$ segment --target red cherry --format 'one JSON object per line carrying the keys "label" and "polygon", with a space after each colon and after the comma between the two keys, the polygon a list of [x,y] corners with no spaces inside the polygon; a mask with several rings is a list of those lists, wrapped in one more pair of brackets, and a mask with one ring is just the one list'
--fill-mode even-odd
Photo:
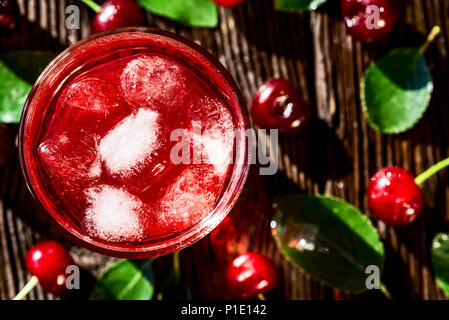
{"label": "red cherry", "polygon": [[91,34],[112,29],[127,27],[140,26],[144,24],[142,12],[139,6],[133,0],[109,0],[103,4],[100,11],[95,16],[91,24]]}
{"label": "red cherry", "polygon": [[376,41],[383,38],[389,34],[398,20],[398,9],[396,0],[341,0],[341,5],[342,13],[349,34],[356,40],[364,42],[369,42]]}
{"label": "red cherry", "polygon": [[0,0],[0,29],[9,30],[13,30],[16,26],[19,13],[19,11],[17,3],[15,0]]}
{"label": "red cherry", "polygon": [[13,153],[15,148],[14,143],[13,136],[8,128],[4,127],[0,125],[0,165],[4,165],[9,159]]}
{"label": "red cherry", "polygon": [[310,109],[308,105],[303,99],[296,88],[290,81],[281,79],[274,79],[266,82],[260,86],[254,95],[252,101],[251,114],[254,121],[259,127],[266,129],[279,129],[280,132],[287,132],[292,131],[302,126],[310,117]]}
{"label": "red cherry", "polygon": [[73,260],[66,249],[62,245],[55,241],[43,241],[30,248],[26,255],[25,261],[27,269],[30,273],[38,278],[39,282],[45,291],[50,293],[59,294],[65,291],[66,287],[66,270],[67,266],[74,264]]}
{"label": "red cherry", "polygon": [[212,0],[218,5],[224,7],[230,7],[238,5],[244,2],[246,0]]}
{"label": "red cherry", "polygon": [[273,263],[266,256],[253,252],[248,252],[237,257],[230,263],[226,270],[226,278],[229,291],[233,298],[242,299],[250,299],[255,297],[260,294],[270,291],[278,285],[278,275],[277,270]]}
{"label": "red cherry", "polygon": [[367,189],[368,204],[373,213],[381,220],[391,226],[405,226],[416,220],[422,212],[424,204],[423,196],[420,188],[415,182],[413,175],[403,168],[395,167],[388,167],[380,170],[372,177]]}

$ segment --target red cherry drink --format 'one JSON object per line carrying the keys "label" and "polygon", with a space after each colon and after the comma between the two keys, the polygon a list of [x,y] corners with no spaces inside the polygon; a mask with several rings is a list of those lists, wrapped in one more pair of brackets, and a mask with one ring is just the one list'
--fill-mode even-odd
{"label": "red cherry drink", "polygon": [[21,150],[22,164],[30,189],[49,214],[70,234],[92,249],[112,255],[137,257],[163,254],[179,249],[202,237],[220,222],[228,212],[241,190],[247,171],[248,142],[235,140],[236,131],[242,131],[249,127],[246,111],[235,84],[225,71],[213,58],[190,42],[168,33],[136,29],[90,38],[70,48],[56,59],[41,76],[28,98],[21,125]]}

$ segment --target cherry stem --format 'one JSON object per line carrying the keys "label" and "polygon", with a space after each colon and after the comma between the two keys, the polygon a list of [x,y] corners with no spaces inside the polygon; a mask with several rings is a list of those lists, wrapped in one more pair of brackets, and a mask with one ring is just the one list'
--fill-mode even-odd
{"label": "cherry stem", "polygon": [[386,298],[390,300],[393,300],[392,296],[385,285],[382,283],[380,283],[380,287],[379,288]]}
{"label": "cherry stem", "polygon": [[40,282],[36,276],[33,276],[22,289],[13,299],[14,300],[21,300]]}
{"label": "cherry stem", "polygon": [[441,32],[441,28],[438,26],[434,26],[428,36],[425,42],[419,49],[419,55],[422,56],[429,46],[440,32]]}
{"label": "cherry stem", "polygon": [[101,6],[96,3],[95,1],[91,0],[82,0],[83,4],[84,3],[94,11],[97,13],[101,10]]}
{"label": "cherry stem", "polygon": [[447,158],[440,161],[425,171],[418,175],[415,179],[415,183],[419,185],[421,184],[434,174],[448,166],[449,166],[449,158]]}
{"label": "cherry stem", "polygon": [[266,300],[266,298],[263,293],[259,293],[257,296],[258,299],[261,300]]}
{"label": "cherry stem", "polygon": [[177,251],[173,253],[173,271],[176,276],[178,276],[180,273],[180,262],[179,257],[180,251]]}

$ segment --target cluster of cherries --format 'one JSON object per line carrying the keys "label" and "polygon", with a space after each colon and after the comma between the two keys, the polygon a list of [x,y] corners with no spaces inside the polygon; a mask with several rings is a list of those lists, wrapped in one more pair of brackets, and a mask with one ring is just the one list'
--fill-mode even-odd
{"label": "cluster of cherries", "polygon": [[[368,205],[376,217],[392,227],[405,226],[413,222],[421,215],[424,205],[424,200],[420,186],[430,175],[448,165],[448,160],[444,160],[423,173],[415,179],[412,174],[402,167],[389,167],[381,169],[371,179],[367,189]],[[310,117],[310,110],[307,104],[290,81],[279,79],[273,79],[261,85],[255,94],[252,101],[251,114],[254,121],[261,128],[274,128],[282,132],[290,132],[302,127]],[[348,32],[354,39],[365,42],[371,42],[381,39],[391,32],[398,19],[398,13],[397,0],[341,0],[341,7]],[[377,21],[373,12],[373,5],[379,9]]]}
{"label": "cluster of cherries", "polygon": [[[254,96],[252,102],[251,114],[254,121],[261,128],[270,128],[277,129],[281,132],[287,132],[294,131],[304,125],[310,117],[310,109],[295,87],[290,81],[281,79],[273,79],[261,85]],[[341,9],[348,33],[356,40],[364,42],[372,42],[383,38],[390,33],[398,20],[398,9],[396,0],[341,0]]]}
{"label": "cluster of cherries", "polygon": [[[74,264],[74,260],[70,255],[66,248],[56,241],[51,240],[49,241],[43,241],[30,248],[26,255],[25,264],[28,270],[33,276],[28,283],[17,295],[14,299],[18,300],[22,299],[39,283],[43,289],[47,292],[55,294],[61,294],[66,291],[67,267]],[[253,252],[249,252],[240,255],[230,262],[226,269],[225,281],[228,293],[235,299],[248,299],[257,298],[264,299],[263,294],[272,290],[278,285],[278,273],[276,267],[268,258],[261,254]]]}
{"label": "cluster of cherries", "polygon": [[[423,211],[424,203],[423,195],[419,186],[429,175],[429,173],[434,173],[446,165],[439,163],[415,179],[406,169],[398,167],[389,167],[381,169],[371,179],[367,189],[368,205],[375,216],[390,226],[405,226],[416,220]],[[274,128],[282,132],[291,132],[303,126],[310,117],[310,108],[290,81],[281,79],[275,79],[262,84],[252,98],[251,114],[254,121],[261,128]],[[398,19],[398,13],[397,2],[393,0],[341,0],[341,7],[348,32],[354,39],[365,42],[371,42],[381,39],[391,32]],[[374,6],[379,9],[377,21],[373,12]]]}

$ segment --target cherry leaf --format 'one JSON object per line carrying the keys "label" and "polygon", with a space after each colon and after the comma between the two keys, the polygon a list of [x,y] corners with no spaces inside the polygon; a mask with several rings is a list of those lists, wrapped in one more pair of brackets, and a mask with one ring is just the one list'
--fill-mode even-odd
{"label": "cherry leaf", "polygon": [[153,297],[154,291],[154,283],[152,269],[150,260],[120,260],[104,271],[99,277],[96,285],[91,296],[91,300],[149,300]]}
{"label": "cherry leaf", "polygon": [[384,248],[377,231],[366,217],[362,215],[358,209],[341,200],[324,196],[314,196],[295,194],[275,199],[275,216],[272,226],[273,237],[282,254],[300,269],[325,284],[344,291],[354,293],[360,293],[367,290],[366,280],[370,274],[367,270],[367,266],[372,266],[379,271],[379,278],[384,264]]}
{"label": "cherry leaf", "polygon": [[26,50],[18,50],[0,54],[0,83],[2,84],[0,87],[0,122],[7,123],[19,123],[24,104],[33,84],[39,75],[54,56],[52,53],[46,52]]}
{"label": "cherry leaf", "polygon": [[395,134],[403,132],[413,127],[421,118],[428,107],[433,89],[433,84],[428,67],[419,49],[413,48],[399,48],[392,51],[371,65],[364,73],[361,83],[361,99],[366,118],[368,122],[374,129],[383,133],[391,134]]}
{"label": "cherry leaf", "polygon": [[275,0],[275,6],[277,10],[284,11],[297,11],[314,10],[327,1],[328,0]]}
{"label": "cherry leaf", "polygon": [[152,13],[163,16],[189,26],[196,27],[209,27],[213,28],[218,26],[218,13],[216,4],[210,0],[136,0],[140,5]]}
{"label": "cherry leaf", "polygon": [[449,233],[438,233],[434,238],[432,242],[431,255],[431,260],[434,272],[438,283],[441,288],[449,298]]}

